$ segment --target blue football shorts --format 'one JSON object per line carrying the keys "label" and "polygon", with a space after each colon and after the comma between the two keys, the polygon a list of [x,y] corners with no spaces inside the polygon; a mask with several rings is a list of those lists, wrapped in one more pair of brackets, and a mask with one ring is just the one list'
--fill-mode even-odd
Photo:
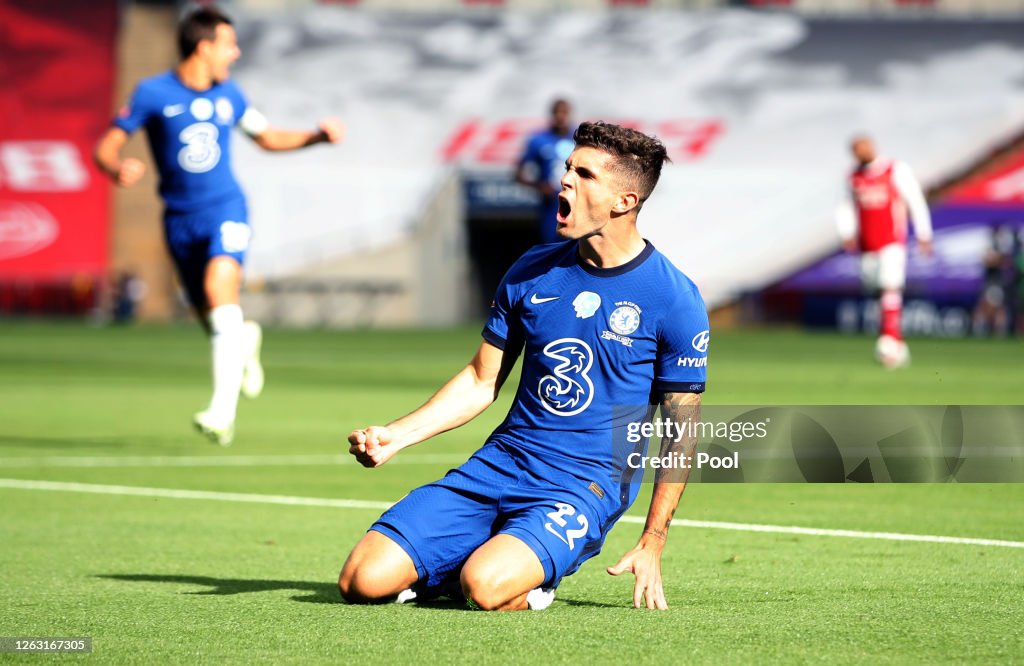
{"label": "blue football shorts", "polygon": [[456,585],[462,565],[476,549],[497,534],[508,534],[518,538],[531,548],[544,567],[545,577],[544,587],[555,587],[562,578],[575,572],[583,562],[599,553],[607,533],[615,522],[628,507],[630,498],[618,488],[604,488],[553,468],[541,478],[526,469],[537,470],[537,461],[531,461],[529,468],[521,463],[515,450],[493,440],[479,450],[465,463],[437,481],[417,488],[388,510],[369,528],[391,538],[410,556],[420,577],[416,589],[427,597],[445,592]]}
{"label": "blue football shorts", "polygon": [[205,307],[207,303],[204,282],[206,267],[211,259],[218,256],[230,256],[243,265],[252,234],[248,219],[246,200],[241,197],[235,197],[206,207],[199,211],[191,212],[180,212],[167,209],[164,214],[164,223],[166,243],[190,302],[197,307]]}

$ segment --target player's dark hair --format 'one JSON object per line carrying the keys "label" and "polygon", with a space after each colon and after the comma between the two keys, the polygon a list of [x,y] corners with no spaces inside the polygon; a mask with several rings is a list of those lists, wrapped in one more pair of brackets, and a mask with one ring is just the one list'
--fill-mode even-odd
{"label": "player's dark hair", "polygon": [[636,130],[604,122],[582,122],[574,133],[574,140],[577,148],[588,147],[603,151],[613,156],[612,169],[632,187],[636,188],[642,202],[648,198],[658,182],[663,164],[669,160],[666,147],[661,141]]}
{"label": "player's dark hair", "polygon": [[214,7],[203,7],[189,13],[179,24],[178,35],[178,46],[180,58],[184,60],[193,54],[201,41],[206,40],[213,41],[216,37],[217,26],[223,24],[232,25],[232,21],[224,14]]}

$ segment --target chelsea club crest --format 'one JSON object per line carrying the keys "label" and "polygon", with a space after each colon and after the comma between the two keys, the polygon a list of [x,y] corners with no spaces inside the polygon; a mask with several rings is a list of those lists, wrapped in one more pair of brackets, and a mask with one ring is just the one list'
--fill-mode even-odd
{"label": "chelsea club crest", "polygon": [[614,332],[620,335],[628,335],[636,331],[640,324],[640,314],[637,308],[631,305],[622,305],[614,310],[609,318],[609,325]]}

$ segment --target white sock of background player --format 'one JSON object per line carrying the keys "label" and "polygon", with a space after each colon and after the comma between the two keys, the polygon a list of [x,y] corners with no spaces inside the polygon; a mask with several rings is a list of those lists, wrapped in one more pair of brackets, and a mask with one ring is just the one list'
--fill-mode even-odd
{"label": "white sock of background player", "polygon": [[209,319],[211,334],[213,393],[207,413],[217,421],[225,424],[234,422],[243,374],[245,359],[243,319],[242,309],[239,305],[232,304],[219,306],[210,310]]}

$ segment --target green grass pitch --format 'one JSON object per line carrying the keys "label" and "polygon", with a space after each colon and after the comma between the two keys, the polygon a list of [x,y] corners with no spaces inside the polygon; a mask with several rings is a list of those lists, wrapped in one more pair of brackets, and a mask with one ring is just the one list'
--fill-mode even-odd
{"label": "green grass pitch", "polygon": [[[0,488],[0,636],[92,636],[97,663],[942,663],[1003,663],[1024,661],[1024,548],[772,534],[684,527],[673,528],[664,560],[668,613],[630,609],[632,577],[611,578],[603,571],[634,543],[641,526],[622,522],[609,536],[604,551],[561,585],[556,603],[543,613],[492,614],[468,611],[451,604],[355,607],[340,602],[334,581],[344,557],[380,510]],[[264,347],[268,382],[263,398],[241,405],[237,441],[229,450],[210,446],[190,431],[190,416],[208,398],[208,344],[194,327],[93,329],[76,324],[5,324],[0,327],[0,478],[302,497],[394,501],[413,486],[438,477],[461,456],[473,450],[505,413],[513,386],[477,421],[408,452],[420,458],[372,471],[320,459],[343,452],[349,429],[392,418],[415,407],[468,359],[478,341],[478,329],[404,332],[268,331]],[[906,371],[886,372],[873,365],[868,338],[770,330],[716,333],[712,346],[708,404],[1015,404],[1024,400],[1024,346],[1018,341],[910,341],[915,364]],[[678,517],[721,521],[1024,540],[1024,485],[694,485],[687,490]],[[314,456],[285,464],[267,465],[264,456]],[[25,663],[50,657],[0,654],[0,661]],[[648,499],[642,496],[630,513],[642,516]]]}

